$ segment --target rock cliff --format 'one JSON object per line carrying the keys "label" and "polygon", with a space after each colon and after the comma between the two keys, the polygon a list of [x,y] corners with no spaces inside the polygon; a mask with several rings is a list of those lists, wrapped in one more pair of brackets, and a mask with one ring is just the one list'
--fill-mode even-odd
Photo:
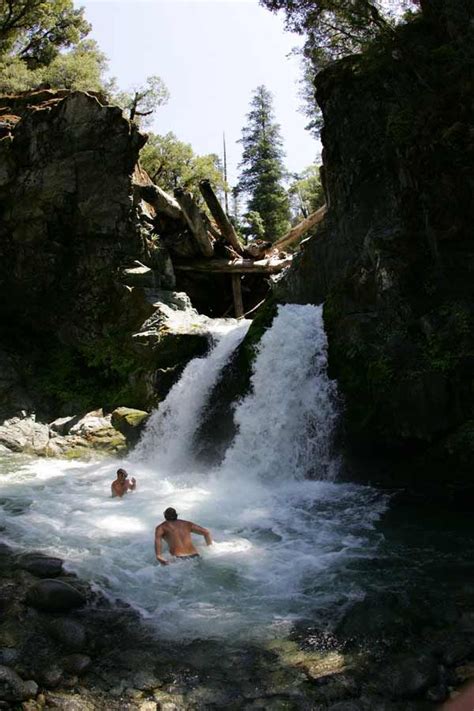
{"label": "rock cliff", "polygon": [[[317,98],[323,113],[323,176],[329,212],[324,225],[306,244],[298,262],[277,292],[281,300],[325,302],[331,374],[337,378],[346,402],[345,420],[349,450],[363,458],[362,477],[376,479],[389,472],[395,483],[406,483],[449,496],[468,487],[474,492],[471,469],[474,452],[474,326],[473,157],[474,153],[473,88],[473,10],[466,4],[442,0],[424,3],[424,15],[401,28],[390,43],[382,43],[363,55],[346,58],[320,74],[316,81]],[[378,455],[375,468],[367,466]]]}
{"label": "rock cliff", "polygon": [[207,348],[207,336],[201,329],[187,328],[183,318],[174,330],[174,313],[190,310],[189,298],[174,292],[175,280],[169,253],[155,231],[156,210],[142,199],[143,189],[152,183],[138,165],[138,153],[146,139],[133,124],[123,118],[120,108],[105,105],[99,96],[80,92],[44,91],[0,99],[0,312],[2,353],[0,357],[0,417],[13,416],[21,410],[38,410],[45,415],[74,414],[91,407],[121,405],[148,408],[166,391],[178,371],[194,354],[202,354]]}

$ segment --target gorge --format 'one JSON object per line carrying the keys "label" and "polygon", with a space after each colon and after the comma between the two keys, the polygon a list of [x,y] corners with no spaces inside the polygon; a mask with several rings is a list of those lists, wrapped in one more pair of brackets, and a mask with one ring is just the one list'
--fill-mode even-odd
{"label": "gorge", "polygon": [[[231,275],[185,270],[190,260],[206,261],[179,200],[157,188],[138,161],[146,136],[97,92],[42,89],[0,99],[0,476],[1,549],[0,699],[12,708],[115,709],[311,709],[341,711],[434,709],[472,676],[474,626],[471,510],[473,498],[473,199],[472,9],[453,0],[424,1],[418,18],[398,27],[391,43],[377,42],[363,54],[346,57],[318,74],[314,85],[323,116],[323,184],[327,211],[295,253],[276,256],[292,265],[276,276],[252,273],[241,279],[243,307],[252,320],[228,318],[234,306]],[[212,530],[216,541],[197,563],[158,568],[153,558],[153,529],[167,505]],[[123,464],[138,478],[137,492],[118,502],[107,497],[115,469]],[[239,259],[217,236],[212,218],[202,216],[205,236],[226,263]],[[76,589],[78,606],[63,611],[52,603],[54,581]],[[37,605],[42,594],[51,595],[50,610]]]}

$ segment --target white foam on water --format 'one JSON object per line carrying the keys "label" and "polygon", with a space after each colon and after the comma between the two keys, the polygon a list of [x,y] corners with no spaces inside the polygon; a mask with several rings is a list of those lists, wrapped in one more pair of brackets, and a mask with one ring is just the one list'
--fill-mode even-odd
{"label": "white foam on water", "polygon": [[[287,633],[296,620],[322,617],[336,604],[341,610],[349,600],[362,594],[358,586],[345,583],[344,570],[356,560],[375,556],[379,537],[373,526],[386,506],[384,499],[369,488],[335,482],[338,464],[333,441],[337,412],[336,388],[326,375],[326,344],[320,307],[290,305],[280,308],[271,328],[263,336],[254,369],[251,393],[236,406],[237,435],[221,467],[202,474],[192,457],[192,440],[208,396],[223,366],[245,333],[247,323],[218,323],[215,346],[208,356],[192,361],[165,401],[150,420],[145,436],[128,462],[108,461],[84,464],[54,460],[35,460],[0,477],[1,510],[7,538],[24,546],[60,555],[68,560],[69,567],[113,595],[129,601],[155,626],[161,636],[176,639],[208,638],[259,639]],[[167,506],[175,506],[181,516],[211,529],[215,543],[208,549],[196,538],[202,558],[162,567],[156,564],[153,546],[154,529]],[[124,466],[138,479],[137,491],[119,500],[110,498],[110,485],[118,466]]]}

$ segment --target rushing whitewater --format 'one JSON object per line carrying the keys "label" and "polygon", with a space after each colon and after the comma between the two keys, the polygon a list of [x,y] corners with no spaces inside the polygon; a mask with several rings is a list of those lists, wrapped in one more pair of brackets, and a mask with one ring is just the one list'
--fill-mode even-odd
{"label": "rushing whitewater", "polygon": [[[384,499],[369,488],[334,482],[338,466],[333,440],[337,414],[336,389],[326,374],[326,343],[320,307],[291,305],[280,308],[271,328],[264,334],[255,363],[251,391],[235,408],[237,434],[221,466],[203,474],[193,462],[192,441],[209,394],[226,362],[246,332],[247,323],[226,321],[217,326],[214,346],[207,357],[194,360],[151,419],[142,441],[128,462],[108,461],[94,464],[36,461],[13,470],[1,479],[2,506],[7,539],[63,556],[72,568],[113,596],[127,600],[147,617],[162,636],[175,639],[206,638],[260,639],[287,633],[297,620],[320,620],[343,612],[347,603],[364,594],[351,571],[355,561],[375,556],[379,540],[373,525],[385,507]],[[166,507],[175,506],[181,516],[212,529],[215,545],[201,548],[202,559],[161,567],[156,564],[153,548],[153,531]],[[117,466],[125,466],[138,480],[138,490],[120,500],[110,499],[110,488]]]}

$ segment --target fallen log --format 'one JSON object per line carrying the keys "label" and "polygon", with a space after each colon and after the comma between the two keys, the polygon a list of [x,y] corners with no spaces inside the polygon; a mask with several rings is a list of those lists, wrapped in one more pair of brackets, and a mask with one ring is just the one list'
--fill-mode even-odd
{"label": "fallen log", "polygon": [[173,193],[181,209],[187,224],[197,243],[202,254],[207,257],[211,257],[214,253],[213,240],[209,234],[203,217],[199,209],[193,200],[192,196],[181,188],[177,188]]}
{"label": "fallen log", "polygon": [[233,226],[229,220],[222,207],[213,190],[209,180],[206,179],[199,182],[199,187],[202,195],[224,239],[240,254],[242,253],[242,248],[237,235]]}
{"label": "fallen log", "polygon": [[155,185],[152,184],[148,185],[143,185],[139,186],[140,195],[144,201],[148,203],[154,207],[158,213],[163,213],[172,218],[184,222],[185,220],[184,215],[177,201],[163,190]]}
{"label": "fallen log", "polygon": [[324,205],[295,226],[287,233],[270,247],[270,248],[266,250],[266,255],[276,250],[281,250],[295,242],[314,226],[322,221],[327,211],[327,206]]}
{"label": "fallen log", "polygon": [[239,259],[229,260],[216,258],[211,260],[189,260],[185,262],[174,261],[174,270],[214,273],[234,273],[238,274],[249,273],[272,274],[277,273],[291,264],[293,257],[289,256],[283,259],[268,258],[263,260]]}

